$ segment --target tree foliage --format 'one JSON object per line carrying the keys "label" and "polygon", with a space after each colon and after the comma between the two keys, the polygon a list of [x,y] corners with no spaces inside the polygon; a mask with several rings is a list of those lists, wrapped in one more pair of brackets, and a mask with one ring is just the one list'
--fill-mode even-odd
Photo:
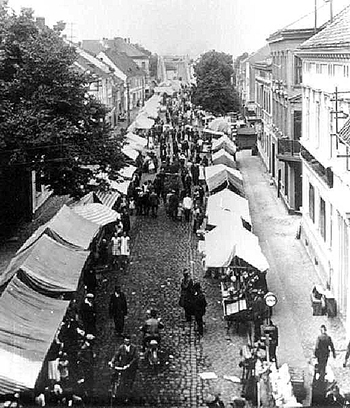
{"label": "tree foliage", "polygon": [[194,69],[196,80],[196,85],[194,89],[193,98],[194,103],[201,106],[204,109],[218,115],[222,115],[237,108],[237,99],[231,82],[231,78],[233,73],[233,63],[232,56],[221,52],[217,52],[213,50],[203,54],[195,65]]}
{"label": "tree foliage", "polygon": [[106,108],[87,92],[92,78],[73,69],[73,64],[77,57],[75,49],[66,44],[60,35],[63,24],[56,25],[54,31],[47,27],[39,29],[33,18],[33,11],[24,8],[19,15],[10,12],[6,6],[0,6],[0,140],[1,166],[22,166],[30,170],[37,170],[42,176],[44,182],[59,194],[81,194],[85,192],[92,175],[89,165],[94,165],[105,171],[113,172],[119,169],[124,163],[121,147],[122,141],[112,137],[109,125],[105,122]]}

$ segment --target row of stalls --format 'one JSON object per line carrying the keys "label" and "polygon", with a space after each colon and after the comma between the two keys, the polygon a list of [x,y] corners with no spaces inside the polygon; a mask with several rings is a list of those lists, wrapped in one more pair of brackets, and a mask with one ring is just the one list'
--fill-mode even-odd
{"label": "row of stalls", "polygon": [[[203,264],[206,276],[220,280],[222,312],[229,332],[233,327],[237,331],[244,327],[248,335],[248,344],[241,350],[242,360],[242,394],[256,406],[272,407],[279,406],[302,406],[301,401],[305,396],[303,392],[303,378],[297,373],[292,373],[286,364],[278,368],[277,362],[278,330],[271,320],[271,308],[269,302],[274,295],[268,291],[266,276],[269,268],[268,262],[260,246],[258,237],[254,233],[248,202],[245,195],[242,175],[237,168],[236,155],[236,146],[229,136],[219,129],[210,132],[211,160],[213,164],[205,169],[205,178],[209,195],[207,199],[205,224],[198,233],[201,238],[198,247],[203,256]],[[296,386],[301,393],[296,395]]]}
{"label": "row of stalls", "polygon": [[[106,227],[116,224],[120,217],[119,213],[113,209],[121,198],[126,195],[137,168],[136,163],[139,156],[145,153],[149,140],[143,137],[143,132],[152,127],[160,109],[161,95],[156,95],[148,100],[128,130],[123,151],[130,164],[119,171],[117,180],[110,180],[106,174],[97,171],[91,182],[92,191],[77,202],[64,206],[49,222],[42,226],[23,244],[0,277],[0,396],[33,391],[41,378],[46,356],[74,299],[84,292],[84,274],[94,263],[99,244],[106,231]],[[108,190],[99,190],[96,180],[103,178],[109,185]]]}

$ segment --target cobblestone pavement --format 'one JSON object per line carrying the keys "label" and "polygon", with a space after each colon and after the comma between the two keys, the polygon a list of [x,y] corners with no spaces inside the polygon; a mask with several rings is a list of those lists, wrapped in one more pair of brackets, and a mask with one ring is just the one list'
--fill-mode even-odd
{"label": "cobblestone pavement", "polygon": [[[204,281],[200,259],[197,254],[197,238],[192,235],[190,225],[184,222],[175,222],[169,219],[161,206],[158,218],[139,217],[135,218],[132,230],[132,255],[128,270],[119,276],[109,273],[100,277],[99,292],[97,300],[98,308],[97,363],[95,369],[95,394],[98,400],[106,400],[110,375],[107,364],[120,340],[115,339],[112,326],[108,321],[108,300],[116,282],[121,283],[129,304],[129,312],[126,323],[126,331],[133,334],[133,342],[140,346],[141,340],[139,329],[144,320],[146,310],[155,307],[159,312],[165,325],[162,337],[161,352],[162,363],[158,373],[151,372],[146,363],[141,361],[133,393],[134,401],[144,406],[175,407],[201,407],[206,406],[203,402],[209,392],[221,391],[223,399],[227,402],[233,397],[240,394],[240,387],[223,379],[224,374],[240,376],[241,372],[238,366],[240,349],[246,342],[245,335],[227,334],[222,316],[219,285],[217,281]],[[208,304],[204,337],[200,339],[195,332],[193,324],[185,323],[182,309],[178,306],[180,283],[184,267],[191,268],[195,279],[202,282]],[[213,371],[218,375],[219,379],[202,381],[198,375],[203,371]]]}

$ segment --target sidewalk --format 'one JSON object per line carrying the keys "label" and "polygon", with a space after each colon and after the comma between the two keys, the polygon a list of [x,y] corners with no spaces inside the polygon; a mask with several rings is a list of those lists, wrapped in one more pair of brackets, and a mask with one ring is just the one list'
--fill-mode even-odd
{"label": "sidewalk", "polygon": [[273,311],[273,321],[279,328],[279,344],[277,353],[279,366],[287,362],[292,368],[304,369],[306,385],[311,384],[312,378],[312,371],[315,360],[313,356],[316,339],[321,325],[325,324],[336,348],[337,356],[335,360],[331,357],[328,362],[342,391],[350,390],[350,383],[349,368],[342,368],[346,347],[345,329],[339,318],[329,318],[325,316],[313,316],[310,298],[311,291],[315,283],[321,283],[312,262],[308,256],[300,240],[296,239],[296,235],[301,219],[299,215],[289,215],[283,203],[277,196],[277,192],[274,186],[270,185],[270,177],[260,158],[250,155],[250,151],[240,151],[237,158],[243,176],[246,194],[249,201],[254,233],[259,237],[260,244],[270,266],[267,278],[270,291],[276,294],[278,302]]}

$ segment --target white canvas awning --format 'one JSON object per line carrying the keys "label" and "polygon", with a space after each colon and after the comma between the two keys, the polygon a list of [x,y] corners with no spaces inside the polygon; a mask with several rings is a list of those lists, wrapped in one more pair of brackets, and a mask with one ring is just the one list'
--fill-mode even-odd
{"label": "white canvas awning", "polygon": [[229,138],[226,134],[218,139],[214,140],[212,144],[212,151],[215,152],[220,150],[223,149],[228,153],[232,155],[236,154],[237,148],[235,144],[232,140],[229,139]]}
{"label": "white canvas awning", "polygon": [[207,205],[206,209],[206,213],[208,217],[208,223],[212,225],[218,225],[218,217],[220,217],[220,212],[224,211],[229,212],[235,214],[239,216],[246,222],[251,225],[252,224],[251,220],[248,200],[235,193],[228,189],[225,189],[221,191],[208,197]]}
{"label": "white canvas awning", "polygon": [[243,182],[243,178],[241,174],[238,170],[234,169],[222,164],[217,165],[209,166],[205,168],[205,176],[207,185],[210,192],[223,185],[225,183],[227,188],[230,184],[234,187],[243,195],[244,193]]}
{"label": "white canvas awning", "polygon": [[102,204],[96,203],[91,203],[89,204],[81,205],[77,205],[72,208],[76,213],[88,220],[102,226],[115,222],[120,218],[119,214],[115,211]]}
{"label": "white canvas awning", "polygon": [[218,151],[213,153],[212,156],[212,163],[215,165],[222,164],[235,169],[236,167],[236,162],[233,156],[222,148]]}

